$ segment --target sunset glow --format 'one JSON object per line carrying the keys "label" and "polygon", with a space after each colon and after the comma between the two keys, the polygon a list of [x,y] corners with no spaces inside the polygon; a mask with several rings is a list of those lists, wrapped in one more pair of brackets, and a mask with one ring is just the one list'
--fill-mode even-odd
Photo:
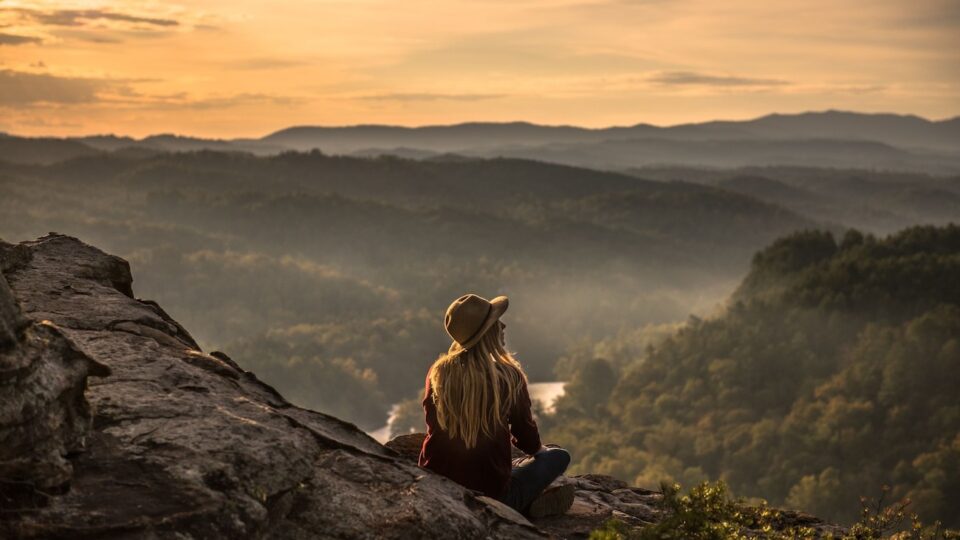
{"label": "sunset glow", "polygon": [[220,137],[260,136],[293,124],[336,125],[367,123],[418,125],[472,121],[515,121],[592,126],[677,123],[715,119],[742,119],[770,113],[829,109],[907,113],[938,119],[960,114],[960,3],[953,0],[754,1],[750,0],[476,0],[436,1],[340,0],[264,2],[245,0],[148,1],[0,1],[0,131],[26,135],[67,135],[109,132],[137,136],[163,132]]}

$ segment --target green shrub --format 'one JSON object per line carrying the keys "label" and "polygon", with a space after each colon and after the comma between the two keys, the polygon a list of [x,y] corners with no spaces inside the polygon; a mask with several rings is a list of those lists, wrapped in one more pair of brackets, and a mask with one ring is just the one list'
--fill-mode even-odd
{"label": "green shrub", "polygon": [[928,526],[923,524],[916,514],[908,514],[909,499],[887,505],[884,500],[890,489],[885,487],[881,496],[875,500],[861,498],[861,519],[840,536],[829,533],[821,534],[814,528],[787,525],[784,513],[763,503],[757,506],[747,505],[742,498],[733,498],[724,482],[704,482],[694,487],[686,494],[682,494],[678,484],[661,484],[663,498],[661,503],[662,519],[656,523],[640,528],[633,528],[618,519],[610,519],[599,528],[591,532],[590,540],[736,540],[750,538],[769,540],[792,540],[809,539],[836,540],[949,540],[960,539],[960,532],[942,528],[940,521]]}

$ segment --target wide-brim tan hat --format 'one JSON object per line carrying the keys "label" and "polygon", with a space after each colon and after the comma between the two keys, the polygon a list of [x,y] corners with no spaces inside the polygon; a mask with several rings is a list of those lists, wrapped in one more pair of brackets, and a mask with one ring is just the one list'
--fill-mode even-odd
{"label": "wide-brim tan hat", "polygon": [[499,319],[507,309],[509,301],[507,296],[499,296],[489,300],[472,293],[462,296],[451,303],[446,312],[444,320],[444,326],[448,334],[461,348],[468,349],[477,343],[483,336]]}

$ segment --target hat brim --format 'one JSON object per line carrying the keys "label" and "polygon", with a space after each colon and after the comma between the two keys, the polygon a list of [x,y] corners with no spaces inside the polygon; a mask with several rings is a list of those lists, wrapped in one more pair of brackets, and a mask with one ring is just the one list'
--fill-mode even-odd
{"label": "hat brim", "polygon": [[484,322],[474,336],[466,343],[459,344],[461,348],[468,349],[478,343],[490,328],[497,322],[507,309],[509,304],[509,300],[507,296],[499,296],[490,300],[491,308]]}

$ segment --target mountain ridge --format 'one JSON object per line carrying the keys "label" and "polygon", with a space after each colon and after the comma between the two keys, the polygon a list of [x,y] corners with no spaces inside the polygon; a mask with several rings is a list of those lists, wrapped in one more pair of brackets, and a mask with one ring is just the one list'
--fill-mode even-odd
{"label": "mountain ridge", "polygon": [[[643,166],[677,164],[711,167],[785,165],[828,166],[960,174],[960,117],[936,121],[912,115],[872,114],[838,111],[823,111],[788,115],[772,114],[748,120],[724,120],[663,126],[645,124],[592,128],[564,125],[542,125],[529,122],[471,122],[413,127],[379,124],[336,126],[290,126],[257,138],[209,139],[165,133],[136,138],[111,135],[59,138],[0,137],[0,159],[24,163],[49,163],[54,159],[99,152],[181,152],[203,150],[237,151],[269,156],[289,151],[321,151],[325,153],[368,156],[399,155],[417,159],[433,159],[452,154],[484,158],[510,156],[612,170]],[[54,152],[56,157],[43,156],[43,145],[83,145]],[[704,145],[726,145],[719,155],[704,157]],[[885,146],[865,152],[861,148],[870,144]],[[809,148],[814,141],[827,142],[814,150]]]}
{"label": "mountain ridge", "polygon": [[960,115],[937,120],[930,119],[914,114],[880,113],[865,113],[835,109],[828,109],[821,111],[810,111],[799,113],[772,113],[743,120],[712,120],[664,125],[659,125],[643,122],[626,125],[615,125],[594,128],[569,124],[542,124],[522,120],[498,122],[470,121],[447,124],[430,124],[415,126],[407,126],[391,124],[363,124],[317,125],[308,124],[289,126],[269,133],[258,139],[264,139],[289,130],[317,128],[330,130],[368,128],[376,129],[385,128],[410,131],[415,130],[464,127],[514,126],[553,129],[568,129],[589,132],[596,132],[633,129],[637,128],[670,129],[688,128],[695,126],[726,125],[736,125],[754,123],[765,123],[774,120],[814,117],[844,117],[896,119],[900,120],[919,121],[926,124],[952,124],[960,121]]}
{"label": "mountain ridge", "polygon": [[[326,143],[339,150],[337,141],[324,139],[329,135],[356,135],[364,133],[371,137],[390,135],[406,136],[395,145],[417,147],[409,138],[428,138],[430,134],[448,135],[459,131],[465,137],[495,134],[505,138],[519,137],[521,133],[541,135],[540,139],[532,138],[527,140],[527,144],[569,142],[601,142],[645,137],[680,138],[685,137],[734,139],[760,136],[778,138],[833,138],[853,140],[874,140],[899,145],[909,144],[911,139],[894,135],[896,131],[913,130],[913,137],[921,137],[924,145],[934,148],[953,150],[960,148],[960,131],[953,133],[958,117],[936,121],[913,115],[900,115],[885,113],[868,114],[845,111],[830,110],[793,114],[771,114],[747,120],[719,120],[663,126],[641,123],[628,126],[613,126],[601,128],[590,128],[566,125],[544,125],[527,122],[471,122],[413,127],[384,125],[318,126],[291,126],[271,133],[258,140],[265,141],[283,141],[299,149],[306,149],[301,145]],[[456,151],[465,149],[454,147],[461,142],[444,141],[445,145],[422,149],[433,149],[439,151]],[[938,144],[938,138],[951,134],[958,139],[951,144]],[[835,136],[836,125],[841,121],[845,124],[843,136]],[[881,127],[888,131],[878,138],[877,129]],[[375,138],[371,145],[382,145],[384,141]],[[312,142],[303,141],[309,134],[315,138]],[[442,141],[428,141],[433,145],[440,145]],[[933,133],[915,132],[924,129]]]}

